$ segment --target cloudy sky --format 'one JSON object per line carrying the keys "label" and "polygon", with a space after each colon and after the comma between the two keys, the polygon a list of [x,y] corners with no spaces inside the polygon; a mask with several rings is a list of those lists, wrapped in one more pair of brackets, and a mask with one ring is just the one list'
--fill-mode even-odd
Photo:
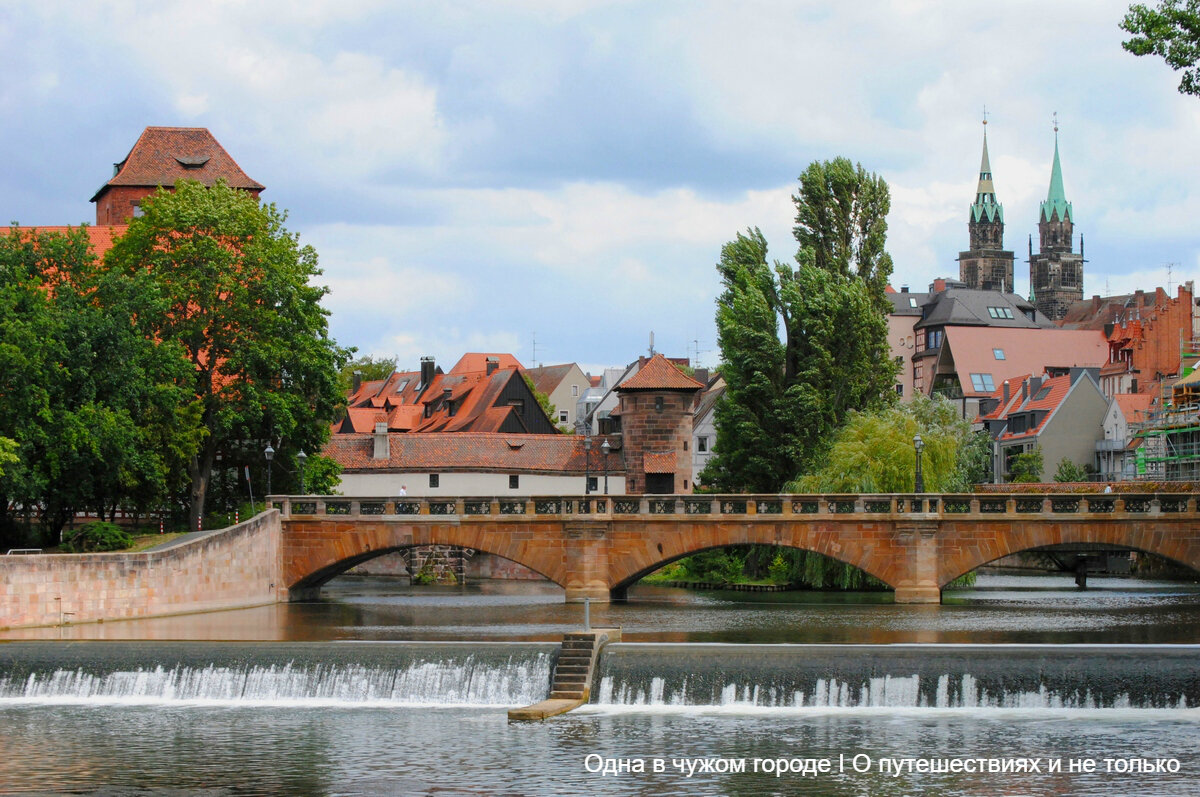
{"label": "cloudy sky", "polygon": [[1018,252],[1016,290],[1029,291],[1024,253],[1048,185],[1057,111],[1066,190],[1086,242],[1086,295],[1178,284],[1200,273],[1200,99],[1177,94],[1178,76],[1160,60],[1126,54],[1118,24],[1128,4],[1111,0],[963,2],[622,2],[551,0],[456,2],[38,2],[0,4],[0,101],[5,168],[0,169],[0,213],[23,224],[63,224],[95,219],[89,199],[147,125],[207,126],[272,201],[290,212],[289,226],[320,252],[333,333],[341,343],[415,367],[424,353],[449,366],[463,351],[510,351],[527,364],[578,361],[587,368],[624,363],[645,352],[652,331],[659,351],[715,363],[714,302],[719,286],[714,267],[721,244],[749,225],[761,227],[778,259],[793,257],[791,192],[808,162],[845,155],[883,176],[893,188],[888,247],[895,260],[894,284],[923,288],[936,276],[957,276],[956,254],[967,246],[966,219],[978,173],[984,105],[997,194],[1006,212],[1006,245]]}

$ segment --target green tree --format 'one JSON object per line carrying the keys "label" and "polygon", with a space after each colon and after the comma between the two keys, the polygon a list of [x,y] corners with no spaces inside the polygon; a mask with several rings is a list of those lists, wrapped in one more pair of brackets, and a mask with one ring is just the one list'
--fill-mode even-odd
{"label": "green tree", "polygon": [[187,394],[176,385],[183,372],[177,346],[139,334],[133,326],[131,309],[119,293],[110,304],[98,300],[105,273],[98,268],[82,229],[66,235],[13,231],[0,238],[0,434],[15,441],[18,459],[0,478],[0,533],[11,539],[19,534],[12,506],[22,506],[27,522],[36,514],[47,542],[57,541],[58,532],[80,509],[93,509],[103,518],[120,506],[145,509],[161,504],[171,490],[170,473],[197,439]]}
{"label": "green tree", "polygon": [[1122,43],[1124,49],[1138,56],[1153,55],[1161,56],[1174,71],[1184,70],[1178,90],[1182,93],[1200,96],[1200,37],[1200,0],[1161,0],[1156,8],[1141,4],[1133,4],[1119,26],[1134,37]]}
{"label": "green tree", "polygon": [[320,302],[328,289],[310,283],[319,274],[316,253],[284,228],[286,214],[220,182],[211,187],[182,180],[172,192],[162,189],[142,203],[143,216],[131,220],[128,230],[106,255],[106,266],[138,300],[137,329],[146,337],[178,345],[190,368],[185,384],[199,404],[199,421],[205,435],[188,462],[190,519],[202,515],[218,454],[231,469],[245,461],[259,467],[267,443],[277,450],[275,463],[285,483],[296,480],[295,453],[319,451],[328,438],[330,421],[343,400],[338,373],[350,356],[328,336],[327,315]]}
{"label": "green tree", "polygon": [[800,245],[794,268],[778,261],[768,266],[766,241],[759,230],[752,228],[724,246],[717,267],[724,289],[718,300],[717,324],[727,390],[715,411],[717,441],[701,481],[720,490],[777,491],[785,481],[813,467],[822,457],[830,436],[853,410],[884,406],[894,398],[891,388],[897,368],[888,351],[884,290],[892,265],[884,249],[889,201],[886,183],[844,159],[812,164],[801,177],[794,233]]}
{"label": "green tree", "polygon": [[1086,468],[1075,463],[1065,456],[1058,464],[1054,477],[1054,481],[1058,483],[1067,483],[1084,482],[1088,480],[1088,472]]}
{"label": "green tree", "polygon": [[17,463],[19,459],[16,453],[17,446],[16,441],[6,437],[0,437],[0,477],[3,476],[5,466]]}
{"label": "green tree", "polygon": [[363,382],[378,381],[384,380],[397,370],[398,357],[375,357],[371,355],[363,355],[349,361],[340,370],[340,376],[344,390],[348,391],[353,385],[355,372],[360,371]]}
{"label": "green tree", "polygon": [[940,397],[931,399],[919,394],[909,404],[895,404],[879,410],[851,413],[845,425],[834,434],[832,444],[822,467],[788,484],[784,489],[797,492],[883,493],[912,491],[915,486],[915,435],[920,434],[923,442],[922,463],[924,486],[931,492],[949,491],[958,487],[962,470],[958,459],[963,442],[970,439],[969,424],[960,418],[955,404]]}
{"label": "green tree", "polygon": [[559,431],[566,433],[573,433],[573,429],[569,429],[563,425],[559,425],[557,420],[558,416],[558,412],[556,407],[550,400],[548,395],[537,390],[531,377],[522,371],[522,377],[526,385],[530,391],[535,397],[540,407],[545,414],[547,419],[559,429]]}
{"label": "green tree", "polygon": [[1033,450],[1014,455],[1010,463],[1008,481],[1015,483],[1037,483],[1042,481],[1042,475],[1044,468],[1043,455],[1040,446],[1035,446]]}

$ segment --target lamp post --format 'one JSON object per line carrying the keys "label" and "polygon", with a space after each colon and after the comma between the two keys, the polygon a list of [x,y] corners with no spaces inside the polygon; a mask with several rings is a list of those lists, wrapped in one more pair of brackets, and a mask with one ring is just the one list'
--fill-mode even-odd
{"label": "lamp post", "polygon": [[271,464],[274,457],[275,451],[268,441],[267,446],[264,451],[264,456],[267,463],[267,496],[271,495]]}
{"label": "lamp post", "polygon": [[915,478],[914,493],[925,493],[923,478],[922,461],[922,452],[924,444],[920,434],[916,434],[913,439],[916,459],[915,460]]}
{"label": "lamp post", "polygon": [[589,434],[584,440],[585,456],[585,495],[590,495],[590,453],[592,446],[592,439]]}
{"label": "lamp post", "polygon": [[601,448],[603,455],[604,487],[604,494],[608,495],[608,457],[611,447],[607,438],[602,442]]}
{"label": "lamp post", "polygon": [[302,495],[306,494],[305,485],[305,469],[307,458],[308,458],[305,452],[301,450],[296,457],[298,465],[300,481],[300,491]]}

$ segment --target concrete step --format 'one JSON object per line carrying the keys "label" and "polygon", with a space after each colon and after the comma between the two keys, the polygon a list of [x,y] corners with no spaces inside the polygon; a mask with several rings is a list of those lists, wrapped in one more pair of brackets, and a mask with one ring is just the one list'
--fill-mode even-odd
{"label": "concrete step", "polygon": [[562,642],[562,650],[584,650],[589,651],[593,650],[595,646],[593,642],[571,641]]}
{"label": "concrete step", "polygon": [[581,700],[583,697],[583,690],[572,690],[568,691],[560,690],[554,690],[549,694],[549,699],[554,700]]}
{"label": "concrete step", "polygon": [[567,665],[559,664],[555,672],[559,674],[572,673],[585,673],[589,672],[591,668],[586,664],[571,664]]}
{"label": "concrete step", "polygon": [[569,655],[560,655],[558,661],[558,666],[569,665],[590,665],[592,658],[590,655]]}

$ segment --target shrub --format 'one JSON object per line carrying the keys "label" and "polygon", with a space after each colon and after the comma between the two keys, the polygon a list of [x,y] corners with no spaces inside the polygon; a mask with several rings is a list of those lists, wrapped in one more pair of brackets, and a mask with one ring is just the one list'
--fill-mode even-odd
{"label": "shrub", "polygon": [[133,539],[131,535],[116,525],[109,522],[100,521],[86,524],[64,538],[63,550],[84,553],[114,551],[127,549],[133,545]]}

